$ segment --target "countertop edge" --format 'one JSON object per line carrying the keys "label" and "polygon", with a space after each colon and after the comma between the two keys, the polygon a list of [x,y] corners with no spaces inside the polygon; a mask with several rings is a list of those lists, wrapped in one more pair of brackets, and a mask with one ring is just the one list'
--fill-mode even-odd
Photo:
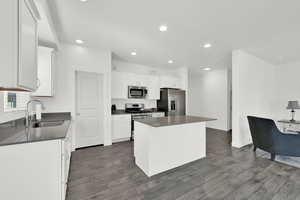
{"label": "countertop edge", "polygon": [[65,139],[65,135],[64,137],[59,137],[51,139],[39,140],[31,141],[25,142],[27,141],[22,142],[10,143],[5,144],[4,142],[4,144],[0,144],[0,147],[7,146],[17,145],[22,144],[28,144],[40,142],[44,142],[56,140],[61,140]]}
{"label": "countertop edge", "polygon": [[209,120],[203,121],[193,122],[181,123],[175,124],[161,125],[158,126],[157,124],[157,126],[148,124],[141,122],[138,121],[138,120],[134,120],[145,125],[155,128],[166,127],[171,126],[175,126],[187,124],[199,123],[211,121],[215,121],[213,120]]}
{"label": "countertop edge", "polygon": [[[213,121],[217,120],[217,119],[201,117],[193,116],[186,116],[184,117],[197,118],[203,118],[198,120],[194,119],[190,121],[177,121],[165,122],[161,122],[157,121],[160,120],[158,119],[165,120],[168,118],[173,118],[171,117],[165,117],[155,118],[155,122],[152,118],[152,120],[147,119],[139,119],[135,120],[135,121],[151,127],[155,128],[171,126],[182,125],[186,124],[199,123]],[[179,117],[178,115],[177,117]],[[146,121],[148,120],[148,122]]]}
{"label": "countertop edge", "polygon": [[112,112],[111,115],[126,115],[137,114],[152,113],[166,113],[163,111],[150,111],[138,113],[130,113],[126,112],[123,110],[117,110],[116,112]]}

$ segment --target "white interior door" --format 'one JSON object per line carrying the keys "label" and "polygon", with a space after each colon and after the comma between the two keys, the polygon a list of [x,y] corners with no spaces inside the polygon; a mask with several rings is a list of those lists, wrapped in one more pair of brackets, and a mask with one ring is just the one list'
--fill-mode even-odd
{"label": "white interior door", "polygon": [[103,118],[103,76],[99,74],[94,73],[82,72],[76,72],[76,84],[77,92],[76,90],[77,102],[76,131],[76,148],[91,146],[96,145],[103,144],[104,139]]}

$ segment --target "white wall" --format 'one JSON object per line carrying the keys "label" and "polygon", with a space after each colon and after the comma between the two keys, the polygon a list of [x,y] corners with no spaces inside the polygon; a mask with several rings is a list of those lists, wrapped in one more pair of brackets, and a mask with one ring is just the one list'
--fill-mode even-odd
{"label": "white wall", "polygon": [[231,67],[228,69],[227,74],[227,109],[228,107],[227,114],[227,126],[230,131],[232,128],[232,68],[231,70],[232,64]]}
{"label": "white wall", "polygon": [[[275,119],[290,119],[291,117],[290,111],[286,110],[286,106],[287,106],[289,100],[298,100],[300,103],[300,77],[299,79],[300,71],[300,62],[295,62],[297,63],[293,63],[282,65],[280,65],[276,67],[276,88],[277,88],[274,95],[275,97],[275,104],[274,109],[276,109],[276,114]],[[296,115],[295,118],[300,121],[300,110],[296,111]]]}
{"label": "white wall", "polygon": [[96,73],[103,74],[104,80],[103,95],[104,93],[104,128],[104,145],[111,145],[111,51],[104,51],[73,45],[63,44],[57,54],[57,56],[55,59],[56,64],[55,73],[55,92],[54,97],[49,98],[47,97],[38,97],[45,103],[46,111],[44,112],[71,112],[74,119],[76,119],[76,103],[75,90],[76,92],[75,83],[75,71],[95,72]]}
{"label": "white wall", "polygon": [[208,117],[217,119],[216,121],[208,122],[207,127],[228,131],[230,127],[228,123],[229,110],[228,93],[229,90],[228,85],[228,78],[229,78],[227,69],[216,70],[199,72],[192,71],[189,75],[189,83],[188,108],[189,112],[188,114],[192,115]]}
{"label": "white wall", "polygon": [[277,115],[274,109],[276,104],[274,95],[277,90],[276,79],[276,67],[263,60],[245,52],[240,50],[235,50],[232,54],[232,103],[233,108],[232,113],[232,146],[239,147],[252,143],[248,122],[246,117],[249,115],[253,115],[263,117],[272,118]]}

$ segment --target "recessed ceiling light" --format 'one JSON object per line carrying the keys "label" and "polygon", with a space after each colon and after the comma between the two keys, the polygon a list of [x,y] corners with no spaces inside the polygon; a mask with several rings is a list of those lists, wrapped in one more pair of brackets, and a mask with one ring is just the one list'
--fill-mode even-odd
{"label": "recessed ceiling light", "polygon": [[89,0],[79,0],[82,2],[87,2]]}
{"label": "recessed ceiling light", "polygon": [[159,28],[160,31],[163,32],[167,31],[168,27],[165,25],[161,25]]}
{"label": "recessed ceiling light", "polygon": [[209,43],[207,43],[202,46],[205,48],[210,48],[212,45]]}
{"label": "recessed ceiling light", "polygon": [[83,44],[85,42],[82,40],[78,39],[74,41],[78,44]]}
{"label": "recessed ceiling light", "polygon": [[133,56],[137,55],[137,53],[135,52],[131,52],[132,57]]}
{"label": "recessed ceiling light", "polygon": [[173,63],[173,60],[169,60],[168,63],[171,64]]}
{"label": "recessed ceiling light", "polygon": [[203,69],[203,70],[208,71],[212,70],[210,69],[212,68],[206,67],[204,68]]}

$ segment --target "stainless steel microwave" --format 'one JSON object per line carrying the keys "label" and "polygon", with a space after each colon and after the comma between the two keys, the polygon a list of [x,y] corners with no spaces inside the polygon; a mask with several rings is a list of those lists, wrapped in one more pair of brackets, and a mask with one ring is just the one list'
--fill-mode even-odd
{"label": "stainless steel microwave", "polygon": [[147,97],[147,94],[148,92],[146,87],[132,86],[128,86],[128,98],[130,98],[143,99]]}

